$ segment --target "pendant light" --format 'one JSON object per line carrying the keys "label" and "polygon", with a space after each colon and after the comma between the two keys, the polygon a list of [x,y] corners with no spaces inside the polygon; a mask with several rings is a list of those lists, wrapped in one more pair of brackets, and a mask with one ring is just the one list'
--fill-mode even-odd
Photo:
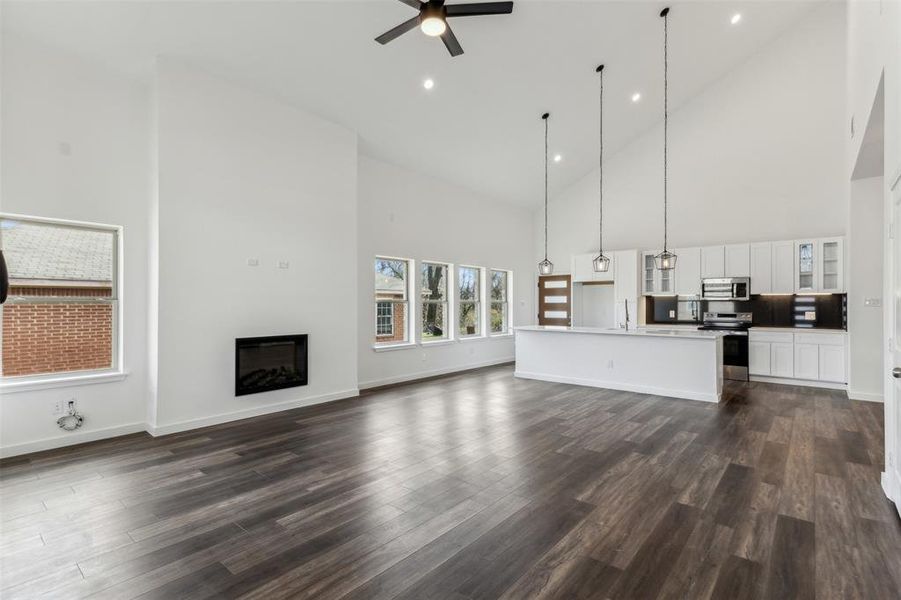
{"label": "pendant light", "polygon": [[677,255],[667,249],[667,211],[668,207],[667,188],[667,174],[668,126],[668,19],[669,7],[662,9],[660,15],[664,20],[664,160],[663,164],[664,180],[664,242],[663,251],[654,257],[656,269],[664,271],[674,269],[676,265]]}
{"label": "pendant light", "polygon": [[599,254],[593,260],[593,271],[601,273],[608,272],[610,265],[610,258],[603,254],[603,73],[604,65],[599,65],[595,71],[599,74],[600,82],[599,107],[600,116],[599,139]]}
{"label": "pendant light", "polygon": [[544,181],[545,179],[544,190],[545,224],[544,238],[545,248],[544,260],[538,264],[539,275],[552,275],[554,267],[552,262],[548,260],[547,252],[548,238],[548,125],[549,113],[544,113],[541,118],[544,120],[544,149],[545,153],[544,160]]}

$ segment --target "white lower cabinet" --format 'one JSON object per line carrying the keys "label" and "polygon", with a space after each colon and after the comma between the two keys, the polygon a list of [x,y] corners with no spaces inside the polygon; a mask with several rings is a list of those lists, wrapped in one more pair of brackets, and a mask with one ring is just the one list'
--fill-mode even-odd
{"label": "white lower cabinet", "polygon": [[749,375],[835,383],[846,383],[846,335],[842,333],[797,333],[782,331],[756,331],[752,330],[749,335]]}

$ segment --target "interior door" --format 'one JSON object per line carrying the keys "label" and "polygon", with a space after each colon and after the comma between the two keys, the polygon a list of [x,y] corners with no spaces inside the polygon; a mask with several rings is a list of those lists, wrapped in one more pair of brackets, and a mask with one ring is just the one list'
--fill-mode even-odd
{"label": "interior door", "polygon": [[538,319],[538,324],[548,326],[572,326],[572,286],[570,274],[560,275],[539,276],[538,285],[538,304],[539,308]]}
{"label": "interior door", "polygon": [[901,475],[898,468],[899,434],[901,430],[901,411],[898,406],[901,401],[901,176],[894,183],[891,192],[892,201],[891,230],[891,249],[887,295],[892,301],[886,318],[891,319],[891,336],[889,340],[891,368],[885,405],[886,463],[884,470],[888,473],[886,491],[891,499],[897,503],[901,498]]}

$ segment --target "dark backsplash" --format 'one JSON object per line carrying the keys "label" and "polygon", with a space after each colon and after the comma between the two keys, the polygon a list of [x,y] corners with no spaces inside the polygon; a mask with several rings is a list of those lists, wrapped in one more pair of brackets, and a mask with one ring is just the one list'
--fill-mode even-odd
{"label": "dark backsplash", "polygon": [[[831,294],[827,295],[764,296],[752,296],[749,301],[694,301],[698,307],[696,311],[698,318],[692,320],[690,305],[673,297],[646,297],[646,313],[648,322],[656,324],[677,323],[691,324],[700,321],[704,312],[751,312],[753,316],[753,324],[757,326],[837,329],[847,329],[847,294]],[[816,312],[816,319],[812,321],[804,320],[805,312]],[[670,318],[670,311],[675,311],[677,318]]]}

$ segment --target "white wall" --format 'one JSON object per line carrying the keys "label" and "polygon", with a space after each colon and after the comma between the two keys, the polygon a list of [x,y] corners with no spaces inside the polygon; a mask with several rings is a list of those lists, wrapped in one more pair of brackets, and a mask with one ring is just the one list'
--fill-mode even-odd
{"label": "white wall", "polygon": [[360,156],[358,193],[359,225],[358,279],[360,283],[358,314],[360,335],[358,342],[360,387],[371,387],[446,372],[513,360],[513,341],[511,337],[454,342],[448,344],[377,352],[372,349],[373,315],[374,256],[383,255],[512,270],[514,274],[513,318],[515,326],[534,322],[532,300],[536,266],[530,259],[532,232],[530,211],[492,201],[460,187],[364,156]]}
{"label": "white wall", "polygon": [[883,253],[883,177],[875,177],[851,182],[851,197],[850,201],[847,264],[845,270],[847,275],[848,293],[849,349],[850,361],[848,395],[855,399],[879,401],[883,400],[884,356],[882,339],[883,333],[883,316],[881,306],[865,306],[866,298],[883,298],[883,273],[881,261]]}
{"label": "white wall", "polygon": [[[149,194],[149,113],[148,90],[92,64],[82,62],[68,54],[10,35],[2,36],[2,178],[0,209],[7,212],[124,226],[124,257],[128,266],[123,282],[124,367],[129,376],[123,381],[93,385],[4,394],[0,404],[0,452],[6,455],[79,442],[144,429],[147,350],[145,346],[148,243],[146,216]],[[75,434],[60,431],[51,407],[57,400],[75,398],[86,422]],[[68,144],[71,153],[65,154],[60,144]]]}
{"label": "white wall", "polygon": [[[165,60],[158,64],[157,97],[159,184],[159,278],[158,387],[154,433],[163,433],[357,394],[356,203],[357,142],[355,133],[277,101]],[[234,397],[234,338],[293,333],[309,333],[309,386],[247,396]],[[249,258],[259,259],[259,267],[247,266]],[[289,269],[277,268],[278,261],[289,261]]]}
{"label": "white wall", "polygon": [[[847,218],[847,180],[844,174],[845,139],[844,114],[845,14],[842,5],[829,4],[815,10],[805,20],[671,115],[669,159],[669,247],[845,234]],[[605,249],[645,248],[654,250],[663,245],[662,123],[605,160]],[[570,255],[596,251],[597,177],[596,170],[551,201],[549,257],[562,273],[569,270]],[[542,210],[535,212],[536,234],[533,256],[539,257]]]}

